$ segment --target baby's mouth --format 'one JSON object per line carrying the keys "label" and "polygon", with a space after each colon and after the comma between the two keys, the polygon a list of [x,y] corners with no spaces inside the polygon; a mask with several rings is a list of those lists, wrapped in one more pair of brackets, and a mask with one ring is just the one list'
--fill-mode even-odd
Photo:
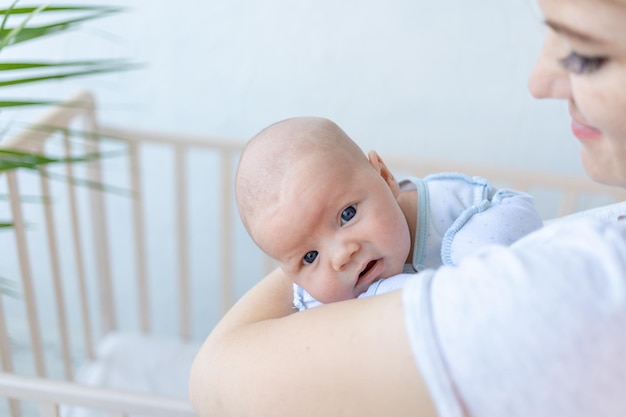
{"label": "baby's mouth", "polygon": [[384,273],[384,268],[385,266],[383,258],[379,258],[368,262],[364,269],[360,272],[356,281],[354,287],[359,289],[361,291],[365,291],[371,284],[379,279]]}
{"label": "baby's mouth", "polygon": [[370,271],[376,263],[377,261],[375,260],[373,260],[369,262],[363,271],[359,274],[359,278],[363,277],[366,273]]}

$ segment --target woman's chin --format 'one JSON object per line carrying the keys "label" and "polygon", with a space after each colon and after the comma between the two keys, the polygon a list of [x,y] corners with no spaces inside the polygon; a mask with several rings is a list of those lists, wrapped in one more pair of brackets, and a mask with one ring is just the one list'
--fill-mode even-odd
{"label": "woman's chin", "polygon": [[616,186],[626,188],[626,168],[624,167],[616,171],[614,166],[608,162],[604,161],[604,163],[590,157],[583,150],[582,157],[583,166],[589,178],[595,182],[610,186]]}

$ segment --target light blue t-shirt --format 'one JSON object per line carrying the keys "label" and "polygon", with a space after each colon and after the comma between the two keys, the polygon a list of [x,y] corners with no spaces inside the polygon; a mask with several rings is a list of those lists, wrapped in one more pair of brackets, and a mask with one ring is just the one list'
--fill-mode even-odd
{"label": "light blue t-shirt", "polygon": [[508,247],[487,247],[462,260],[458,266],[424,271],[408,278],[403,289],[406,328],[417,365],[428,387],[440,417],[487,417],[626,416],[626,221],[616,221],[617,215],[626,213],[626,202],[613,208],[610,218],[579,218],[554,222]]}

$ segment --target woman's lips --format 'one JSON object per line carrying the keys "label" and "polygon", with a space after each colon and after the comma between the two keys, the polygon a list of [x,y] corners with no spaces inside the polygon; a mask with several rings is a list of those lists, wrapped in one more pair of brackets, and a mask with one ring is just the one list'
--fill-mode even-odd
{"label": "woman's lips", "polygon": [[596,139],[602,136],[602,132],[596,128],[591,126],[587,124],[585,118],[580,114],[576,105],[574,101],[570,99],[569,106],[569,113],[572,118],[571,127],[573,132],[576,137],[582,140]]}
{"label": "woman's lips", "polygon": [[574,118],[572,118],[571,128],[573,132],[576,137],[582,140],[596,139],[602,136],[602,134],[599,130],[595,128],[580,122]]}

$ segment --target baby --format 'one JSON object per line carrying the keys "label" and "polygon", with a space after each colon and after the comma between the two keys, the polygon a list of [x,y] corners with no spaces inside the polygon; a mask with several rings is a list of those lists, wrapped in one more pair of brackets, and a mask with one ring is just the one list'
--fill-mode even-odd
{"label": "baby", "polygon": [[303,117],[284,120],[267,127],[250,140],[241,156],[236,177],[236,198],[242,222],[255,243],[268,255],[277,261],[281,269],[294,283],[294,305],[300,310],[317,305],[385,292],[401,286],[401,282],[384,279],[406,272],[418,272],[423,269],[456,264],[466,255],[487,244],[509,244],[543,225],[529,195],[511,190],[495,190],[482,178],[449,173],[431,175],[423,179],[411,178],[398,182],[378,154],[371,150],[367,156],[334,122],[321,118]]}

